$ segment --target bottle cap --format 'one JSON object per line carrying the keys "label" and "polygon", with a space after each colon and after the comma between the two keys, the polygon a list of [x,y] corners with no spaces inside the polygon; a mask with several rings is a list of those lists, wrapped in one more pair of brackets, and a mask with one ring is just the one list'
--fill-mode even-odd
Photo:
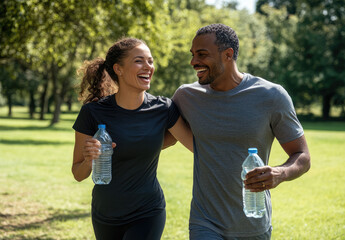
{"label": "bottle cap", "polygon": [[106,129],[105,124],[99,124],[98,127],[100,129],[105,129],[105,127]]}
{"label": "bottle cap", "polygon": [[251,153],[256,154],[258,152],[257,148],[248,148],[248,153]]}

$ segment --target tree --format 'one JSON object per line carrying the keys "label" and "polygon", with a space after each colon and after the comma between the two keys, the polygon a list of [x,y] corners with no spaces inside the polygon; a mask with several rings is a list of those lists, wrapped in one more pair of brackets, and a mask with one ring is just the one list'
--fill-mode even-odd
{"label": "tree", "polygon": [[289,15],[294,15],[296,14],[298,2],[300,0],[257,0],[256,5],[256,12],[266,15],[265,11],[262,7],[265,5],[269,5],[269,6],[274,8],[279,9],[285,8],[287,11]]}
{"label": "tree", "polygon": [[194,69],[190,66],[191,55],[190,49],[193,38],[196,32],[200,27],[213,23],[220,22],[228,25],[234,28],[240,39],[240,55],[238,61],[238,65],[242,71],[254,70],[255,75],[267,71],[269,60],[266,56],[271,52],[271,44],[267,38],[266,29],[263,19],[251,14],[246,11],[238,11],[228,8],[218,9],[213,6],[206,6],[201,10],[183,8],[183,5],[179,7],[173,4],[169,6],[170,17],[165,25],[162,35],[170,45],[164,45],[164,51],[169,57],[167,65],[159,64],[155,75],[154,82],[150,91],[156,94],[171,96],[181,84],[193,82],[197,80]]}
{"label": "tree", "polygon": [[[25,88],[26,83],[26,79],[25,74],[20,65],[18,62],[14,61],[15,62],[6,62],[6,64],[4,64],[0,65],[0,83],[2,87],[2,91],[5,96],[7,100],[8,106],[8,116],[11,117],[12,115],[12,108],[14,100],[18,98],[15,97]],[[21,99],[21,104],[24,104],[23,99]]]}
{"label": "tree", "polygon": [[345,63],[345,44],[344,40],[345,24],[345,9],[342,1],[338,0],[328,1],[315,1],[312,6],[308,1],[302,3],[298,12],[299,20],[297,27],[297,33],[295,37],[296,41],[294,47],[295,56],[294,67],[300,75],[303,80],[303,85],[310,87],[302,91],[305,93],[308,91],[312,94],[314,98],[321,96],[322,102],[322,115],[326,120],[330,115],[330,110],[332,105],[336,99],[343,99],[344,97],[340,97],[345,88],[345,73],[344,69]]}
{"label": "tree", "polygon": [[139,26],[143,29],[149,29],[149,25],[153,25],[155,13],[163,1],[159,0],[150,1],[138,0],[129,1],[125,0],[102,1],[84,0],[71,1],[65,0],[58,1],[50,0],[30,0],[26,1],[14,0],[6,0],[1,3],[0,9],[3,14],[0,19],[1,27],[1,61],[15,60],[23,63],[29,69],[40,74],[43,81],[43,85],[41,97],[41,117],[42,119],[49,88],[53,91],[55,109],[51,124],[58,122],[62,102],[74,84],[75,70],[86,60],[105,52],[110,43],[114,42],[118,38],[129,33],[131,28]]}
{"label": "tree", "polygon": [[0,59],[1,77],[0,81],[2,84],[2,92],[6,97],[9,111],[7,115],[12,116],[12,109],[13,99],[18,92],[24,88],[25,76],[23,69],[26,69],[27,63],[21,56],[26,55],[26,42],[30,37],[30,29],[34,29],[32,20],[30,21],[25,9],[26,3],[22,2],[4,0],[0,4],[0,45]]}
{"label": "tree", "polygon": [[189,66],[190,54],[190,50],[191,42],[196,30],[196,26],[199,25],[198,18],[198,12],[192,9],[189,9],[185,6],[189,6],[193,3],[185,1],[181,1],[181,5],[176,5],[175,1],[170,1],[166,6],[168,14],[158,17],[162,21],[155,27],[158,27],[154,40],[150,46],[152,50],[153,54],[156,59],[156,71],[153,83],[150,90],[153,94],[171,97],[175,91],[181,84],[191,82],[193,79],[194,70]]}

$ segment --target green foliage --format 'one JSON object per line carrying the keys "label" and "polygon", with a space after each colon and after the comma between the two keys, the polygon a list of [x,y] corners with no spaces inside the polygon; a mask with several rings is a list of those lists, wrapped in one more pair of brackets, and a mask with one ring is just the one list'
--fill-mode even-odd
{"label": "green foliage", "polygon": [[285,8],[289,14],[295,14],[297,10],[297,7],[299,0],[257,0],[256,3],[256,12],[265,15],[267,14],[265,10],[263,8],[264,5],[268,5],[277,9],[280,9]]}
{"label": "green foliage", "polygon": [[269,75],[270,71],[266,71],[271,68],[270,64],[271,54],[273,47],[273,43],[272,39],[267,37],[269,34],[269,28],[265,24],[264,18],[258,15],[253,15],[249,14],[245,11],[240,12],[236,12],[232,13],[237,17],[231,18],[231,20],[237,19],[237,21],[229,24],[232,24],[239,38],[240,44],[239,56],[237,61],[240,71],[245,72],[251,73],[251,74],[265,78],[271,81],[276,80]]}
{"label": "green foliage", "polygon": [[[277,9],[264,5],[260,9],[265,15],[262,20],[264,21],[266,31],[266,35],[268,38],[269,42],[267,42],[268,47],[270,47],[266,54],[265,58],[267,59],[268,63],[261,71],[261,76],[271,81],[282,85],[293,95],[295,100],[298,93],[293,87],[296,79],[291,75],[295,72],[290,63],[293,53],[291,50],[291,46],[293,42],[293,37],[296,32],[296,28],[297,18],[292,15],[288,15],[287,8]],[[289,85],[291,80],[293,86]],[[300,104],[302,101],[298,101]]]}
{"label": "green foliage", "polygon": [[[264,15],[265,20],[268,31],[268,38],[272,41],[273,47],[269,57],[270,61],[268,74],[261,75],[268,79],[282,84],[290,93],[297,107],[309,108],[312,104],[321,100],[323,107],[322,116],[329,119],[332,105],[344,108],[345,74],[343,67],[345,64],[344,26],[345,16],[345,12],[342,1],[318,1],[312,4],[310,2],[302,0],[272,1],[262,0],[257,2],[257,10]],[[275,9],[263,4],[267,3]]]}
{"label": "green foliage", "polygon": [[[328,116],[332,105],[345,109],[345,73],[343,68],[345,64],[344,23],[345,12],[341,1],[318,1],[311,5],[305,0],[286,0],[282,1],[264,0],[257,1],[258,11],[262,14],[250,14],[246,11],[236,11],[236,1],[223,1],[224,7],[219,9],[209,5],[203,0],[154,0],[150,1],[140,0],[77,0],[73,1],[63,0],[3,0],[0,5],[0,68],[18,72],[10,74],[24,75],[29,70],[35,77],[38,84],[34,93],[24,94],[26,103],[29,95],[33,102],[40,100],[43,114],[47,98],[54,99],[55,111],[53,123],[58,121],[61,104],[65,101],[76,101],[76,95],[72,93],[77,81],[75,73],[84,61],[99,57],[105,57],[106,51],[113,42],[124,35],[141,38],[147,42],[155,59],[156,73],[150,89],[151,93],[170,97],[181,84],[190,83],[197,80],[194,72],[189,63],[191,58],[190,52],[191,42],[197,29],[210,23],[224,23],[235,29],[240,40],[240,51],[238,61],[239,69],[278,83],[286,87],[298,107],[309,108],[313,103],[322,101],[324,118]],[[17,78],[17,83],[8,83],[14,79],[2,77],[2,94],[17,95],[21,88],[19,82],[26,82]]]}
{"label": "green foliage", "polygon": [[[35,0],[24,1],[5,1],[1,4],[4,15],[1,20],[3,33],[9,33],[1,42],[5,47],[1,49],[1,55],[4,60],[11,59],[16,59],[27,68],[40,73],[45,81],[51,82],[55,105],[54,123],[58,121],[61,103],[74,84],[75,71],[84,60],[92,58],[98,55],[105,57],[105,52],[114,41],[121,36],[134,33],[139,29],[148,36],[148,31],[155,21],[155,10],[159,9],[163,1],[158,0],[154,1],[94,1],[90,0],[78,1],[39,1]],[[19,46],[23,48],[19,51],[15,48]]]}
{"label": "green foliage", "polygon": [[[158,50],[166,58],[158,58],[156,62],[158,62],[157,68],[152,86],[150,91],[154,94],[159,95],[163,95],[171,97],[174,92],[181,84],[193,82],[194,71],[189,64],[190,56],[190,44],[194,36],[196,29],[197,31],[196,25],[198,17],[198,13],[196,11],[192,10],[176,8],[173,6],[169,6],[170,16],[162,26],[161,37],[161,43],[163,43],[163,48],[157,47],[161,44],[158,42],[152,46],[153,51]],[[166,62],[162,62],[162,60],[167,60]]]}
{"label": "green foliage", "polygon": [[296,44],[294,45],[296,53],[295,67],[303,79],[303,83],[312,86],[310,93],[314,98],[321,96],[323,107],[323,117],[328,119],[332,102],[335,96],[339,96],[339,90],[344,92],[345,84],[345,74],[344,70],[345,62],[345,52],[344,35],[345,29],[344,25],[345,17],[345,12],[342,1],[320,1],[312,5],[307,2],[302,3],[298,13],[299,19],[297,26]]}

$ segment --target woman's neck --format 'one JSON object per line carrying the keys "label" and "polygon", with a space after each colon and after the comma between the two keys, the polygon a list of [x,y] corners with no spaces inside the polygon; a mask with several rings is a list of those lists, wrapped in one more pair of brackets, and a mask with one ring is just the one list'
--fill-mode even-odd
{"label": "woman's neck", "polygon": [[117,105],[121,107],[122,108],[129,110],[134,110],[140,107],[142,104],[144,100],[144,95],[145,91],[139,92],[124,92],[120,90],[120,87],[118,91],[115,95],[115,97]]}

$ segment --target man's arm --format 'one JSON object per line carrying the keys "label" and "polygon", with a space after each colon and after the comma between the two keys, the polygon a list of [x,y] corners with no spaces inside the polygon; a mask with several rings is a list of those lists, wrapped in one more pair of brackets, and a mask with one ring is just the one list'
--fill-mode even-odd
{"label": "man's arm", "polygon": [[165,131],[164,142],[162,148],[163,149],[167,148],[176,144],[177,140],[170,132],[171,131],[167,130]]}
{"label": "man's arm", "polygon": [[267,166],[256,168],[247,174],[247,178],[244,182],[246,188],[254,192],[259,192],[264,190],[271,189],[277,187],[281,183],[285,181],[290,181],[295,179],[299,177],[305,173],[310,169],[310,155],[305,137],[303,136],[299,138],[287,143],[281,145],[284,150],[289,156],[289,157],[285,163],[279,166],[273,167]]}

